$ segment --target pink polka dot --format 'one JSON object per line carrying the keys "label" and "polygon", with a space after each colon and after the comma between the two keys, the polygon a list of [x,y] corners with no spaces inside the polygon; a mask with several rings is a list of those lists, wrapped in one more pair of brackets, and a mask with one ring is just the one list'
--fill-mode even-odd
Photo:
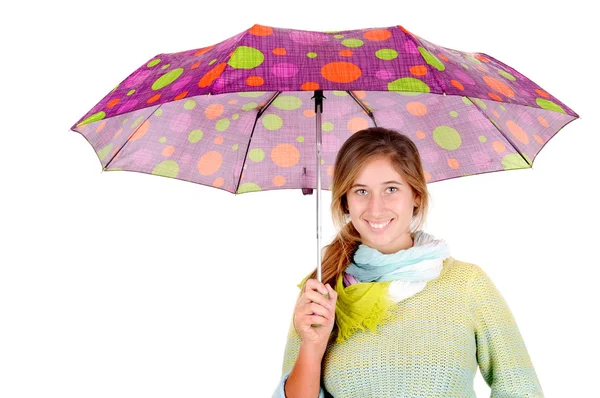
{"label": "pink polka dot", "polygon": [[130,100],[126,102],[117,110],[117,113],[122,113],[126,112],[130,110],[136,106],[138,102],[137,100]]}
{"label": "pink polka dot", "polygon": [[[353,101],[336,102],[332,101],[327,112],[327,116],[334,118],[341,117],[350,113],[354,110],[355,111],[361,110],[360,109],[357,103]],[[348,96],[344,98],[349,98]]]}
{"label": "pink polka dot", "polygon": [[475,85],[476,85],[476,81],[467,74],[460,70],[457,70],[453,72],[454,77],[456,77],[462,84]]}
{"label": "pink polka dot", "polygon": [[478,151],[471,154],[471,158],[473,163],[474,164],[479,168],[483,169],[487,168],[491,165],[492,161],[492,160],[487,153],[480,151]]}
{"label": "pink polka dot", "polygon": [[392,75],[392,74],[390,71],[386,70],[380,70],[376,72],[376,77],[381,80],[387,80],[391,79]]}
{"label": "pink polka dot", "polygon": [[396,101],[395,101],[391,98],[387,96],[376,97],[375,102],[378,104],[385,107],[390,107],[396,105]]}
{"label": "pink polka dot", "polygon": [[150,163],[152,159],[153,155],[151,151],[148,149],[140,149],[138,150],[132,154],[132,163],[137,166],[144,166]]}
{"label": "pink polka dot", "polygon": [[334,153],[332,152],[337,152],[340,146],[339,138],[337,136],[329,134],[326,133],[326,134],[322,136],[322,146],[323,152]]}
{"label": "pink polka dot", "polygon": [[175,132],[181,133],[187,130],[191,122],[191,117],[189,113],[180,113],[175,116],[170,120],[169,129]]}
{"label": "pink polka dot", "polygon": [[412,41],[408,41],[404,44],[404,48],[407,53],[418,54],[419,54],[419,52],[417,47]]}
{"label": "pink polka dot", "polygon": [[273,65],[271,70],[274,75],[278,77],[285,78],[293,77],[297,74],[299,70],[297,66],[293,64],[287,63],[281,63]]}
{"label": "pink polka dot", "polygon": [[294,31],[289,34],[291,40],[297,43],[311,45],[323,43],[329,40],[329,36],[325,34],[317,32],[298,31]]}
{"label": "pink polka dot", "polygon": [[176,80],[172,85],[171,83],[171,91],[176,92],[180,91],[183,87],[184,87],[191,81],[192,77],[191,75],[187,75],[181,79]]}
{"label": "pink polka dot", "polygon": [[420,148],[419,153],[421,158],[424,163],[432,163],[430,164],[436,163],[439,159],[440,156],[438,151],[434,149],[432,149],[428,147],[425,147],[421,149]]}
{"label": "pink polka dot", "polygon": [[146,70],[139,72],[134,75],[130,77],[123,83],[124,87],[128,87],[127,88],[135,86],[142,82],[151,74],[151,70]]}

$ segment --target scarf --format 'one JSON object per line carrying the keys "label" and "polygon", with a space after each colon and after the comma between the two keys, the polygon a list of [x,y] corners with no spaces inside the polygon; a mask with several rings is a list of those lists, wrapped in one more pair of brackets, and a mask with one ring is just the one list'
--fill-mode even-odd
{"label": "scarf", "polygon": [[377,250],[363,244],[359,245],[353,257],[353,261],[338,278],[335,286],[338,296],[336,307],[336,322],[339,332],[336,341],[341,343],[357,331],[367,329],[374,331],[378,325],[386,321],[392,314],[388,311],[391,305],[407,298],[423,290],[427,282],[438,277],[443,265],[443,260],[449,257],[449,248],[443,240],[437,240],[433,236],[422,231],[418,231],[412,235],[413,247],[390,254],[382,254]]}

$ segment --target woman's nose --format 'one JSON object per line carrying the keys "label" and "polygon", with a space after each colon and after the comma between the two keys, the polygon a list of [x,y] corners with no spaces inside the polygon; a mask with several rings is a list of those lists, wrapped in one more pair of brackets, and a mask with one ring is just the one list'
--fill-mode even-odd
{"label": "woman's nose", "polygon": [[371,213],[375,215],[380,214],[385,210],[385,202],[382,196],[380,195],[372,195],[369,201],[369,206]]}

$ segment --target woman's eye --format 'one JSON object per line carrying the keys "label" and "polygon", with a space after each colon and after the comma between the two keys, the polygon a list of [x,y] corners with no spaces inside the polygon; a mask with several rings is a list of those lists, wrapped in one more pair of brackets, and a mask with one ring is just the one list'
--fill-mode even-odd
{"label": "woman's eye", "polygon": [[[365,189],[361,189],[354,191],[361,196],[363,196],[365,195],[361,194],[361,191],[367,192],[366,191]],[[388,189],[394,190],[391,192],[396,192],[398,189],[395,187],[389,187]]]}
{"label": "woman's eye", "polygon": [[367,191],[363,189],[360,189],[356,191],[357,194],[358,192],[359,196],[361,191]]}
{"label": "woman's eye", "polygon": [[397,190],[397,188],[395,187],[389,187],[389,189],[393,189],[394,191],[392,192],[396,192]]}

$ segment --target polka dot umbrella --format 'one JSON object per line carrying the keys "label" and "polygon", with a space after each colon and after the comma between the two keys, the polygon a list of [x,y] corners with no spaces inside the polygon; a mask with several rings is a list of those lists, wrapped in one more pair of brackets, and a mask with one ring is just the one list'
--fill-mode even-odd
{"label": "polka dot umbrella", "polygon": [[462,52],[436,45],[398,26],[331,32],[315,32],[254,25],[250,29],[212,46],[175,53],[160,54],[150,59],[119,84],[71,128],[85,137],[95,150],[104,170],[134,171],[180,179],[222,189],[235,194],[278,189],[301,189],[304,194],[317,190],[317,271],[321,281],[320,226],[320,184],[330,190],[336,153],[345,140],[356,131],[372,126],[394,128],[406,134],[418,145],[428,182],[481,173],[532,167],[535,157],[546,143],[564,126],[579,116],[574,111],[516,70],[486,54]]}

